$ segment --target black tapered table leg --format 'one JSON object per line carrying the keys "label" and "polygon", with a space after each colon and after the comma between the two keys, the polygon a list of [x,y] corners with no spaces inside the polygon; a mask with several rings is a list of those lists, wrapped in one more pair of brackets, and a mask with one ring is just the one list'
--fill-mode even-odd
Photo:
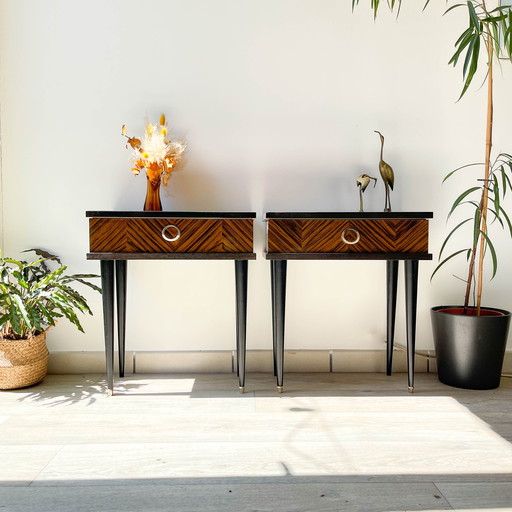
{"label": "black tapered table leg", "polygon": [[105,346],[107,381],[107,390],[109,396],[113,395],[114,365],[114,260],[101,260],[101,272],[102,292]]}
{"label": "black tapered table leg", "polygon": [[406,299],[406,318],[407,340],[408,386],[409,393],[414,391],[414,374],[415,352],[416,328],[417,297],[418,279],[418,260],[405,260],[405,277]]}
{"label": "black tapered table leg", "polygon": [[395,326],[396,313],[397,291],[398,272],[399,260],[387,260],[387,322],[387,349],[386,372],[388,376],[392,374],[393,348],[394,344]]}
{"label": "black tapered table leg", "polygon": [[272,260],[271,264],[273,267],[272,275],[273,309],[273,324],[274,346],[274,357],[278,392],[283,392],[284,360],[284,343],[285,321],[286,278],[287,270],[287,260]]}
{"label": "black tapered table leg", "polygon": [[126,320],[126,300],[127,286],[126,282],[127,270],[127,260],[116,260],[115,265],[115,270],[116,274],[115,278],[116,284],[117,312],[118,340],[119,373],[119,377],[124,377],[125,365],[125,354]]}
{"label": "black tapered table leg", "polygon": [[277,337],[276,330],[276,326],[277,322],[275,316],[276,307],[275,304],[275,297],[276,293],[275,288],[275,280],[274,263],[272,260],[270,265],[271,271],[271,293],[272,315],[272,331],[273,349],[272,354],[273,352],[273,364],[274,376],[277,377],[276,352],[277,352],[276,347],[276,341]]}
{"label": "black tapered table leg", "polygon": [[235,260],[236,301],[236,340],[237,362],[237,371],[239,379],[239,385],[240,393],[244,393],[245,385],[246,348],[246,330],[247,308],[247,293],[248,271],[248,260]]}

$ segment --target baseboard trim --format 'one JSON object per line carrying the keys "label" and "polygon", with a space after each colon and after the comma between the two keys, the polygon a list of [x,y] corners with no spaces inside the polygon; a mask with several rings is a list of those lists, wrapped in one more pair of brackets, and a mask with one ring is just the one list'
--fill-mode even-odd
{"label": "baseboard trim", "polygon": [[[178,351],[160,352],[126,351],[125,370],[126,374],[177,373],[233,373],[237,371],[235,351]],[[341,373],[345,372],[368,373],[380,373],[386,370],[386,350],[340,350],[285,350],[285,372],[304,372]],[[49,374],[60,374],[105,373],[105,356],[103,352],[63,352],[51,352],[49,362]],[[273,372],[273,359],[271,350],[247,350],[246,372]],[[436,372],[435,355],[434,351],[420,351],[415,360],[415,371],[419,373],[424,372]],[[393,358],[393,372],[399,373],[408,371],[405,351],[395,350]],[[512,373],[512,352],[506,352],[503,373]],[[116,356],[115,369],[117,373],[118,364]]]}

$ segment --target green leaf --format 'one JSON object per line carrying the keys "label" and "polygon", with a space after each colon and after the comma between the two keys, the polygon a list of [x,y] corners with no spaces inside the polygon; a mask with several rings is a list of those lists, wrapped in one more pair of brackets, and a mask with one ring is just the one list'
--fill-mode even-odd
{"label": "green leaf", "polygon": [[39,310],[40,309],[36,306],[33,307],[28,305],[26,307],[27,313],[30,319],[29,323],[31,330],[43,331],[45,328]]}
{"label": "green leaf", "polygon": [[19,316],[22,320],[27,326],[31,327],[31,323],[27,312],[24,304],[20,296],[16,295],[12,296],[13,303],[16,307],[16,310]]}
{"label": "green leaf", "polygon": [[443,16],[445,15],[454,9],[457,8],[462,7],[467,5],[463,3],[459,3],[461,4],[456,4],[447,9],[443,14]]}
{"label": "green leaf", "polygon": [[481,233],[484,238],[485,238],[486,242],[491,254],[493,267],[493,270],[491,280],[495,277],[497,270],[497,265],[498,265],[496,252],[494,247],[490,239],[486,233],[482,231]]}
{"label": "green leaf", "polygon": [[7,313],[0,317],[0,330],[9,320],[9,314]]}
{"label": "green leaf", "polygon": [[75,274],[64,279],[63,282],[67,282],[74,281],[79,282],[84,285],[100,293],[102,293],[102,289],[98,286],[94,284],[84,280],[84,279],[93,278],[97,278],[101,277],[95,274]]}
{"label": "green leaf", "polygon": [[472,187],[461,194],[454,202],[450,211],[448,215],[448,219],[454,211],[464,198],[465,198],[472,193],[476,191],[481,189],[481,187]]}
{"label": "green leaf", "polygon": [[443,243],[439,252],[439,256],[437,257],[441,258],[445,248],[449,240],[455,232],[459,229],[465,224],[471,220],[471,218],[468,218],[461,222],[454,228],[451,231],[446,237]]}
{"label": "green leaf", "polygon": [[19,313],[18,310],[15,305],[11,304],[11,307],[8,314],[9,314],[9,321],[11,325],[12,330],[17,334],[21,334],[22,330],[22,325],[19,317]]}
{"label": "green leaf", "polygon": [[493,223],[497,220],[500,224],[503,229],[505,227],[503,221],[498,213],[493,208],[489,207],[489,211],[493,214],[493,218],[494,216],[492,223]]}
{"label": "green leaf", "polygon": [[473,248],[477,247],[479,235],[481,230],[482,218],[482,214],[480,208],[476,208],[474,216],[473,231]]}
{"label": "green leaf", "polygon": [[509,230],[510,235],[512,238],[512,223],[508,215],[505,210],[501,207],[500,206],[501,217],[502,215],[505,219],[507,223]]}
{"label": "green leaf", "polygon": [[470,23],[477,29],[479,28],[480,22],[472,1],[468,0],[467,5],[470,17]]}
{"label": "green leaf", "polygon": [[480,166],[485,165],[482,163],[471,163],[473,164],[468,164],[455,169],[456,170],[451,171],[448,175],[446,175],[442,182],[443,183],[447,180],[458,171],[468,167],[475,166]]}
{"label": "green leaf", "polygon": [[443,260],[435,269],[431,275],[430,280],[431,280],[441,267],[445,265],[448,261],[460,254],[467,251],[471,251],[471,249],[461,249],[452,254]]}
{"label": "green leaf", "polygon": [[504,171],[503,166],[499,166],[501,167],[498,169],[501,173],[502,182],[503,190],[503,197],[505,197],[507,192],[507,181],[508,177],[507,177],[505,172]]}
{"label": "green leaf", "polygon": [[453,64],[455,67],[462,52],[470,42],[473,36],[473,29],[470,27],[464,31],[455,44],[455,46],[457,49],[453,55],[447,65]]}
{"label": "green leaf", "polygon": [[499,184],[496,176],[493,176],[493,192],[492,192],[494,197],[493,202],[494,202],[494,206],[497,212],[499,212],[500,208],[500,193]]}
{"label": "green leaf", "polygon": [[468,48],[464,64],[463,71],[463,76],[465,79],[464,85],[461,93],[459,97],[459,101],[463,97],[470,85],[476,72],[478,67],[478,63],[480,46],[480,36],[477,34],[473,36],[473,37]]}

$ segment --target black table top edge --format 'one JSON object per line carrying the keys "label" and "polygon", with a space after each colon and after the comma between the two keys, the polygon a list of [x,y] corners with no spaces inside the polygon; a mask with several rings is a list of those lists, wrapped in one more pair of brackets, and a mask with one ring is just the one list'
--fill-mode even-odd
{"label": "black table top edge", "polygon": [[433,212],[269,212],[265,213],[265,219],[281,219],[294,218],[317,219],[422,219],[433,218]]}
{"label": "black table top edge", "polygon": [[256,218],[256,212],[225,212],[189,211],[86,211],[86,217],[115,218],[192,218],[218,218],[222,219],[241,218]]}

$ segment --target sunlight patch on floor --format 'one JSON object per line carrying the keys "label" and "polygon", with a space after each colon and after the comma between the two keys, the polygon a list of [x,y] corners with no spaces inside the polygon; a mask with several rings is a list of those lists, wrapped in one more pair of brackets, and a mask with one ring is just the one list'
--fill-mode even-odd
{"label": "sunlight patch on floor", "polygon": [[[201,417],[197,415],[200,409],[211,405],[211,401],[186,399],[187,406],[173,414],[169,410],[185,402],[174,398],[161,406],[169,409],[168,413],[160,411],[128,426],[123,415],[91,424],[92,428],[120,428],[115,437],[103,433],[91,434],[86,442],[73,442],[72,438],[59,448],[38,477],[38,483],[60,480],[83,480],[249,477],[380,475],[455,475],[512,473],[512,445],[497,434],[484,422],[453,398],[447,397],[325,397],[291,399],[267,398],[266,403],[270,411],[237,415],[233,410],[224,412],[207,409]],[[63,418],[62,427],[81,429],[80,424]],[[147,404],[140,404],[139,414],[144,414]],[[286,405],[287,412],[279,412],[278,405]],[[101,439],[110,439],[110,443],[102,443]]]}

